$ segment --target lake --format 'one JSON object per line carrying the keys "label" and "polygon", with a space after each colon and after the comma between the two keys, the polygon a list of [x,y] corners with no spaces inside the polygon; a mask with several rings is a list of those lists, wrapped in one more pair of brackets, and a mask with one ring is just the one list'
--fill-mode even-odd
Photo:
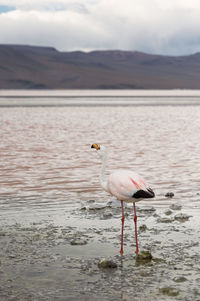
{"label": "lake", "polygon": [[[0,260],[0,272],[2,276],[0,282],[6,301],[13,295],[21,301],[29,295],[31,300],[71,300],[79,298],[92,300],[96,291],[98,300],[112,300],[113,293],[116,300],[130,300],[134,288],[139,301],[145,299],[151,293],[155,300],[169,298],[160,289],[167,287],[178,287],[177,300],[195,300],[199,292],[197,284],[199,277],[199,251],[200,181],[200,138],[200,91],[69,91],[1,91],[0,92],[1,141],[0,146],[0,242],[2,249]],[[134,244],[132,213],[131,207],[127,206],[127,243],[126,249],[129,267],[124,256],[124,272],[122,267],[112,274],[107,275],[107,285],[103,280],[103,275],[93,263],[102,256],[112,256],[116,261],[120,242],[120,208],[110,209],[109,201],[113,198],[103,191],[99,183],[100,161],[95,151],[90,148],[92,143],[104,144],[109,152],[107,171],[123,168],[131,169],[141,174],[155,191],[157,197],[148,201],[142,201],[137,204],[138,210],[148,208],[138,215],[138,224],[147,224],[149,232],[140,235],[140,244],[150,250],[158,258],[166,259],[168,255],[170,262],[145,267],[146,278],[149,282],[148,288],[141,284],[133,285],[134,281],[142,277],[141,267],[137,268],[136,278],[131,274],[130,266],[135,269],[133,262]],[[70,241],[79,235],[86,240],[86,245],[71,246]],[[122,285],[119,293],[115,292],[126,271],[129,276],[126,285]],[[162,273],[166,273],[170,279],[166,285],[166,278],[158,284],[158,279]],[[177,284],[174,279],[184,275],[186,280]],[[165,194],[172,191],[175,197],[167,198]],[[171,210],[169,221],[163,219],[168,217],[166,210]],[[183,220],[176,218],[176,214],[182,214]],[[177,209],[170,209],[173,204],[178,205]],[[151,207],[157,212],[151,214]],[[175,255],[172,251],[179,247]],[[173,267],[177,264],[178,273]],[[148,277],[151,270],[152,280]],[[183,264],[183,258],[188,262]]]}

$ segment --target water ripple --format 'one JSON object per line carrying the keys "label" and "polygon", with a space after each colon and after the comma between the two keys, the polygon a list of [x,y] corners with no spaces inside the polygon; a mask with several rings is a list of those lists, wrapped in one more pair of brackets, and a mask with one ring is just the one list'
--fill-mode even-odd
{"label": "water ripple", "polygon": [[[76,107],[54,108],[50,107],[16,108],[1,108],[1,126],[0,130],[1,140],[0,150],[1,154],[0,161],[0,202],[1,214],[8,215],[17,209],[26,210],[36,208],[40,208],[48,213],[53,210],[62,210],[81,201],[92,199],[106,201],[109,197],[101,188],[99,182],[99,174],[100,164],[98,156],[90,148],[91,143],[98,142],[106,145],[109,153],[108,172],[120,168],[128,168],[142,174],[155,190],[157,196],[153,203],[158,206],[164,203],[176,201],[183,203],[187,206],[200,205],[200,168],[199,151],[200,147],[199,132],[200,106],[190,106],[164,106],[151,106],[143,107]],[[171,190],[176,195],[172,200],[167,200],[164,195]]]}

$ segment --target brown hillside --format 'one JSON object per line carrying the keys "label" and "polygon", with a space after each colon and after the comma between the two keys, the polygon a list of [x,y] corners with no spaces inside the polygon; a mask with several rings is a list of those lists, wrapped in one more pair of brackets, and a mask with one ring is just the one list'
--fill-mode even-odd
{"label": "brown hillside", "polygon": [[95,51],[88,53],[78,51],[74,52],[60,52],[53,48],[45,47],[24,46],[14,45],[0,45],[0,89],[173,89],[177,88],[188,89],[200,89],[200,52],[194,55],[174,57],[170,56],[152,55],[131,51]]}

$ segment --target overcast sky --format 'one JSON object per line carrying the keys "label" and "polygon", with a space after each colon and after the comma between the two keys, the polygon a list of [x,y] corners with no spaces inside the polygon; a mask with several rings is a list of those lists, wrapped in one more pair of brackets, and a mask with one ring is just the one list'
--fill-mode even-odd
{"label": "overcast sky", "polygon": [[22,44],[46,46],[52,46],[62,51],[85,50],[83,51],[110,49],[134,50],[157,54],[179,55],[190,54],[200,51],[200,0],[0,0],[0,44]]}

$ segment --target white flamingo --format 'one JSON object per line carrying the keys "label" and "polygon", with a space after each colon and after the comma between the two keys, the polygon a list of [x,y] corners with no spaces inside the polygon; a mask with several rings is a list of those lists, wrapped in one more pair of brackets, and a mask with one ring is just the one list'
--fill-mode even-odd
{"label": "white flamingo", "polygon": [[102,165],[101,169],[100,178],[101,185],[105,191],[116,197],[117,199],[121,201],[122,215],[121,242],[121,246],[120,253],[123,254],[123,241],[124,221],[125,217],[124,216],[124,211],[123,202],[133,202],[134,214],[135,231],[136,249],[136,254],[139,252],[137,236],[137,219],[135,202],[137,202],[143,199],[149,198],[153,198],[155,195],[153,191],[137,173],[127,170],[119,170],[112,173],[105,180],[105,173],[106,155],[107,155],[105,147],[98,144],[92,144],[91,148],[96,149],[100,155],[102,161]]}

